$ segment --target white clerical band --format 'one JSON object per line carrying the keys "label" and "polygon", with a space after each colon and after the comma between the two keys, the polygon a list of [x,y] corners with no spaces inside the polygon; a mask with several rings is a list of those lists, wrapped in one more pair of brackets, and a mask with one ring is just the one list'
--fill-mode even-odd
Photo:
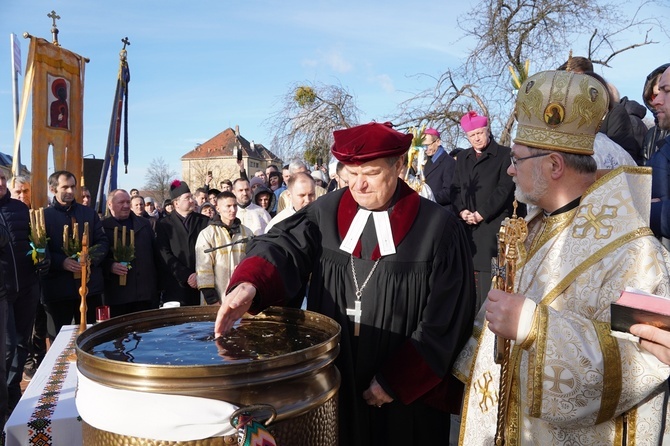
{"label": "white clerical band", "polygon": [[397,253],[396,252],[388,212],[384,211],[385,212],[373,212],[373,219],[375,226],[378,243],[380,247],[380,254],[383,256]]}
{"label": "white clerical band", "polygon": [[[79,415],[87,423],[95,428],[120,435],[164,441],[193,441],[212,437],[234,435],[237,431],[230,423],[230,417],[238,408],[230,403],[205,398],[132,391],[114,388],[97,383],[87,378],[78,371],[78,388],[75,401]],[[149,421],[148,414],[160,415],[151,417]]]}
{"label": "white clerical band", "polygon": [[347,233],[340,246],[340,249],[350,254],[352,254],[361,236],[370,214],[372,214],[381,255],[384,256],[396,253],[389,216],[387,211],[374,212],[364,209],[359,209],[353,220],[351,225]]}

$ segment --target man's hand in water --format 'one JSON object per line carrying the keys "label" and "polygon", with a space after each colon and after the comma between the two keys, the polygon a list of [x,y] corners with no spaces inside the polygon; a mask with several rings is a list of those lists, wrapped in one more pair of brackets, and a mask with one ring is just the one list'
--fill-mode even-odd
{"label": "man's hand in water", "polygon": [[231,329],[234,323],[244,315],[250,308],[256,293],[256,289],[251,283],[243,282],[236,287],[222,299],[221,306],[217,314],[215,325],[215,337],[220,337]]}

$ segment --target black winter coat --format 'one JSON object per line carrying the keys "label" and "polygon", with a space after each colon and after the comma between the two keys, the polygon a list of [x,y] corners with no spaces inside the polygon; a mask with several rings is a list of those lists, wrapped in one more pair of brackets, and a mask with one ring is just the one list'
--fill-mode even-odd
{"label": "black winter coat", "polygon": [[642,147],[638,143],[634,136],[632,124],[627,112],[622,104],[616,103],[612,109],[605,116],[600,128],[600,132],[604,133],[611,139],[622,147],[628,152],[638,165],[643,163]]}
{"label": "black winter coat", "polygon": [[653,125],[646,133],[643,145],[643,152],[645,160],[650,160],[654,153],[655,153],[663,146],[665,138],[670,135],[670,131],[661,129],[657,125]]}
{"label": "black winter coat", "polygon": [[623,105],[629,117],[631,124],[633,136],[637,143],[638,147],[642,148],[644,143],[645,136],[648,130],[646,125],[643,121],[647,111],[646,107],[634,100],[630,100],[625,96],[620,100],[620,104]]}
{"label": "black winter coat", "polygon": [[10,242],[3,251],[0,257],[0,265],[4,273],[5,287],[8,293],[13,294],[34,284],[37,279],[32,259],[28,254],[32,249],[30,242],[30,222],[29,209],[23,202],[11,198],[8,190],[0,200],[0,214],[1,224],[7,228],[10,238]]}
{"label": "black winter coat", "polygon": [[135,258],[130,264],[131,268],[126,276],[126,285],[122,287],[119,283],[120,276],[111,273],[111,265],[116,262],[111,248],[114,242],[114,228],[118,228],[118,234],[120,239],[123,226],[113,217],[105,218],[102,223],[106,235],[110,243],[110,251],[103,264],[105,283],[105,303],[114,305],[145,301],[151,301],[154,308],[158,308],[158,281],[157,262],[155,248],[155,237],[151,222],[145,218],[136,216],[132,211],[129,217],[132,223],[132,228],[134,232]]}
{"label": "black winter coat", "polygon": [[[10,241],[10,236],[8,231],[5,225],[0,221],[0,254],[4,253],[4,251],[7,247]],[[4,277],[5,275],[5,271],[0,269],[0,300],[6,299],[7,293],[5,287],[6,282]]]}
{"label": "black winter coat", "polygon": [[452,200],[456,215],[459,216],[461,211],[467,209],[473,212],[477,211],[485,219],[477,225],[470,225],[463,223],[470,238],[474,267],[476,271],[491,271],[491,258],[497,255],[497,236],[502,220],[512,215],[515,186],[512,177],[506,173],[511,162],[510,157],[511,149],[492,140],[478,160],[473,147],[459,153],[456,162],[456,167],[452,187]]}
{"label": "black winter coat", "polygon": [[195,246],[198,235],[209,223],[209,217],[192,211],[190,216],[191,220],[188,232],[175,210],[170,215],[158,221],[156,225],[156,248],[162,273],[160,279],[160,288],[163,292],[162,301],[179,301],[183,305],[200,305],[200,299],[199,290],[190,287],[187,282],[190,275],[195,272]]}
{"label": "black winter coat", "polygon": [[64,226],[68,224],[71,233],[74,222],[78,223],[80,236],[82,236],[85,222],[89,223],[89,249],[91,260],[91,272],[88,284],[88,295],[102,294],[104,287],[102,264],[107,255],[109,247],[108,241],[97,213],[93,208],[87,207],[74,202],[69,206],[62,206],[54,199],[51,206],[44,210],[44,215],[47,235],[49,239],[48,246],[51,257],[51,262],[49,272],[43,279],[43,303],[65,300],[80,299],[79,291],[81,280],[75,279],[73,273],[63,269],[63,263],[67,257],[63,250],[63,234]]}

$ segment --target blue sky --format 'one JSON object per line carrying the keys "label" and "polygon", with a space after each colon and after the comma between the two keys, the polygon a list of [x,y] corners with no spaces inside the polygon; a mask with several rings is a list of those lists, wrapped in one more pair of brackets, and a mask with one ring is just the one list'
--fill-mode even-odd
{"label": "blue sky", "polygon": [[[223,0],[102,2],[87,0],[3,0],[0,9],[0,151],[12,154],[13,130],[9,33],[20,36],[24,68],[29,42],[21,36],[24,31],[50,40],[51,19],[46,16],[53,8],[59,15],[60,45],[90,59],[86,67],[84,118],[84,153],[101,158],[104,153],[123,37],[129,37],[128,57],[131,73],[129,92],[130,166],[127,176],[119,169],[119,186],[127,188],[143,186],[145,169],[153,158],[162,157],[180,174],[180,157],[196,146],[229,127],[239,125],[242,136],[273,149],[266,119],[279,108],[278,102],[294,82],[340,84],[354,94],[361,112],[361,121],[382,120],[395,112],[397,104],[432,84],[429,79],[414,76],[420,72],[434,76],[460,65],[468,51],[468,43],[459,39],[462,33],[456,26],[456,17],[469,10],[469,2],[425,1],[343,1],[253,0],[244,2]],[[639,101],[645,74],[665,61],[668,37],[660,44],[617,57],[614,67],[601,72],[621,93]],[[22,143],[24,164],[28,160],[29,132],[25,128]]]}

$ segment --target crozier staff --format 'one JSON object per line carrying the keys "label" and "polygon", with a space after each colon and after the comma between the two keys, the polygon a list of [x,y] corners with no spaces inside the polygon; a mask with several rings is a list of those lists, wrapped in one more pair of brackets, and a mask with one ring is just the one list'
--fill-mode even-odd
{"label": "crozier staff", "polygon": [[333,155],[346,166],[349,187],[328,194],[278,224],[267,234],[250,242],[246,257],[235,270],[218,314],[215,329],[218,336],[224,333],[249,309],[256,312],[270,305],[282,305],[296,296],[301,300],[311,274],[306,308],[333,318],[342,326],[341,351],[335,363],[343,376],[339,393],[340,445],[405,445],[409,439],[416,444],[447,444],[449,435],[449,409],[459,410],[461,398],[459,384],[450,379],[450,370],[456,354],[471,330],[474,313],[474,283],[471,257],[463,229],[455,216],[437,204],[421,198],[398,177],[413,136],[393,131],[391,124],[371,123],[334,132]]}

